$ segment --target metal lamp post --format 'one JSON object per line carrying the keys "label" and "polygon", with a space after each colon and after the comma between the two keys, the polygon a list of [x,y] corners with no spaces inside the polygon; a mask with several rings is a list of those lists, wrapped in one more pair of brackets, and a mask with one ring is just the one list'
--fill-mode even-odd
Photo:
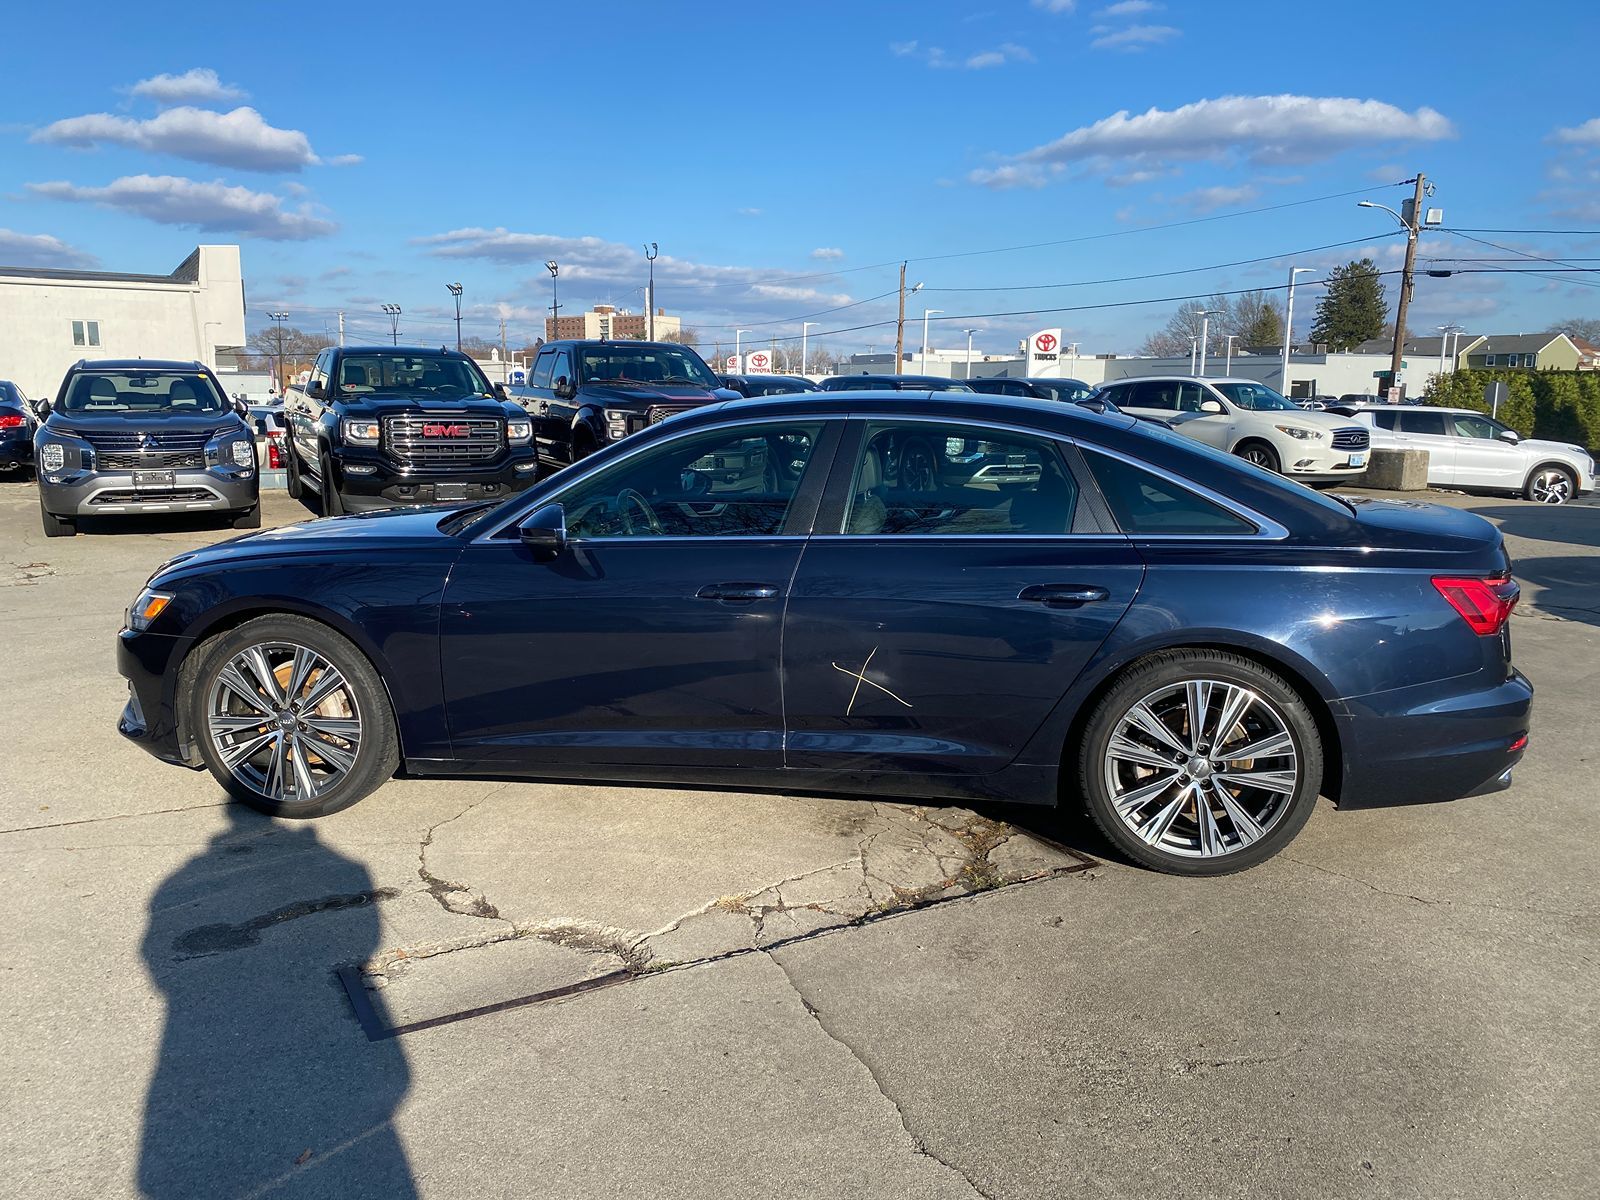
{"label": "metal lamp post", "polygon": [[559,334],[559,308],[557,288],[557,279],[559,272],[559,264],[554,260],[547,260],[545,266],[552,278],[552,296],[550,332],[550,340],[554,340]]}
{"label": "metal lamp post", "polygon": [[741,351],[741,340],[743,332],[751,332],[751,330],[745,329],[736,329],[735,334],[735,353],[734,357],[737,363],[737,369],[738,373],[744,373],[744,364]]}
{"label": "metal lamp post", "polygon": [[973,336],[982,329],[968,328],[963,331],[967,336],[967,343],[965,373],[965,379],[971,380],[971,370],[973,350]]}
{"label": "metal lamp post", "polygon": [[1191,353],[1190,374],[1197,374],[1197,356],[1199,339],[1197,335],[1191,335],[1190,339],[1191,343]]}
{"label": "metal lamp post", "polygon": [[820,323],[816,322],[802,322],[800,366],[799,374],[805,375],[807,370],[807,337],[809,328]]}
{"label": "metal lamp post", "polygon": [[1209,316],[1218,314],[1223,310],[1190,310],[1195,315],[1200,315],[1202,319],[1202,331],[1200,337],[1200,341],[1198,361],[1198,374],[1203,377],[1206,372],[1208,349]]}
{"label": "metal lamp post", "polygon": [[1069,344],[1068,348],[1070,355],[1070,377],[1076,378],[1076,363],[1078,355],[1079,343],[1075,342]]}
{"label": "metal lamp post", "polygon": [[946,310],[925,309],[923,316],[923,333],[920,363],[920,373],[927,374],[927,363],[929,318],[931,314],[942,313]]}
{"label": "metal lamp post", "polygon": [[1292,342],[1292,329],[1295,283],[1299,273],[1315,273],[1314,269],[1291,267],[1289,274],[1284,331],[1284,343],[1281,364],[1280,390],[1287,396],[1289,389],[1288,373]]}
{"label": "metal lamp post", "polygon": [[1225,376],[1231,376],[1231,363],[1233,355],[1233,343],[1241,336],[1237,334],[1227,334]]}
{"label": "metal lamp post", "polygon": [[457,337],[457,351],[461,351],[462,345],[461,322],[462,322],[461,305],[463,286],[459,281],[445,285],[455,301],[455,318]]}
{"label": "metal lamp post", "polygon": [[398,346],[398,331],[399,319],[402,312],[401,305],[390,303],[381,304],[381,310],[390,317],[392,333],[392,344]]}
{"label": "metal lamp post", "polygon": [[647,295],[648,299],[647,312],[647,340],[655,342],[655,314],[656,306],[653,279],[653,264],[658,255],[658,243],[652,242],[644,245],[644,251],[649,267],[649,279]]}

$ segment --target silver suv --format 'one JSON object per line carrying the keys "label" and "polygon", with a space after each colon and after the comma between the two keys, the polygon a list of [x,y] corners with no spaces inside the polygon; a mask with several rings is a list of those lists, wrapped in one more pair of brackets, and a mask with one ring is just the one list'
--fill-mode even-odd
{"label": "silver suv", "polygon": [[69,370],[54,401],[40,405],[44,419],[35,435],[34,452],[43,529],[47,537],[73,536],[78,517],[140,513],[224,512],[236,528],[260,527],[259,484],[254,438],[242,403],[228,399],[214,375],[201,363],[146,360],[80,361]]}

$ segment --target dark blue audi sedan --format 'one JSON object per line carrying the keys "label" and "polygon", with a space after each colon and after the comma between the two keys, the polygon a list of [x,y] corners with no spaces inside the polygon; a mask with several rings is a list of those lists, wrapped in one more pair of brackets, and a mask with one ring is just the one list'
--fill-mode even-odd
{"label": "dark blue audi sedan", "polygon": [[1532,687],[1512,666],[1508,618],[1519,594],[1499,532],[1477,516],[1425,504],[1325,496],[1147,423],[1050,402],[969,394],[833,393],[712,404],[630,437],[501,504],[360,514],[269,530],[179,557],[160,567],[129,610],[118,653],[131,693],[119,729],[165,760],[210,770],[237,799],[279,817],[314,817],[354,803],[396,773],[729,784],[940,800],[1083,804],[1113,844],[1133,860],[1169,872],[1215,875],[1260,863],[1294,838],[1321,793],[1346,803],[1438,800],[1505,786],[1527,742]]}

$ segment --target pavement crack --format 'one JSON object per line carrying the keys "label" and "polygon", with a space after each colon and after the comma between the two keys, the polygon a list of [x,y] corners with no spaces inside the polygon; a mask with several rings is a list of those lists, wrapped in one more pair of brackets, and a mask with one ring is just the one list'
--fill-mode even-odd
{"label": "pavement crack", "polygon": [[430,895],[449,913],[493,920],[505,920],[494,905],[481,893],[473,891],[468,885],[445,879],[432,873],[427,865],[427,853],[438,830],[463,817],[510,785],[498,786],[470,803],[453,815],[427,828],[420,842],[418,858],[418,874]]}
{"label": "pavement crack", "polygon": [[228,800],[132,813],[112,815],[1,829],[0,834],[12,834],[60,828],[103,823],[198,811],[210,808],[225,807],[234,802]]}
{"label": "pavement crack", "polygon": [[761,951],[778,967],[788,985],[819,1029],[829,1038],[849,1053],[868,1074],[880,1095],[892,1108],[915,1153],[928,1158],[960,1178],[975,1196],[988,1200],[994,1200],[993,1194],[984,1190],[962,1169],[930,1148],[924,1139],[913,1130],[904,1110],[888,1089],[879,1071],[870,1060],[839,1032],[831,1028],[822,1011],[808,999],[789,969],[770,947]]}
{"label": "pavement crack", "polygon": [[1427,897],[1383,888],[1367,880],[1286,854],[1285,859],[1315,871],[1354,883],[1378,895],[1407,900],[1428,906],[1485,910],[1530,915],[1550,916],[1573,920],[1594,920],[1597,914],[1527,906],[1520,906]]}

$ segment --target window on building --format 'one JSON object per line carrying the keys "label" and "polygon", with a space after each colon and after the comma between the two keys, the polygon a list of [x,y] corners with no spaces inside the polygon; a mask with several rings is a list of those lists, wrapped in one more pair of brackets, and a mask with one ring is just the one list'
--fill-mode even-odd
{"label": "window on building", "polygon": [[101,346],[100,335],[99,321],[74,320],[71,323],[72,327],[73,345],[80,347],[97,347]]}
{"label": "window on building", "polygon": [[1524,355],[1522,364],[1525,368],[1532,369],[1535,364],[1535,356],[1532,352]]}
{"label": "window on building", "polygon": [[1521,366],[1521,359],[1519,354],[1510,354],[1506,356],[1506,366],[1514,368]]}
{"label": "window on building", "polygon": [[1486,354],[1484,362],[1486,367],[1493,367],[1497,365],[1497,356],[1493,354]]}

